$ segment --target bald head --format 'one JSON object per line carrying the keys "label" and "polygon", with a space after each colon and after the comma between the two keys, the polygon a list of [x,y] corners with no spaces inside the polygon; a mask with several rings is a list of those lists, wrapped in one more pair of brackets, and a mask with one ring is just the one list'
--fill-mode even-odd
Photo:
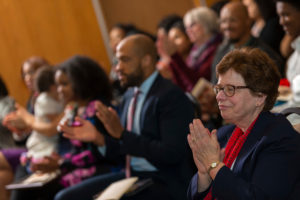
{"label": "bald head", "polygon": [[221,30],[226,38],[230,40],[233,43],[237,43],[242,42],[246,39],[247,40],[250,36],[251,21],[248,15],[247,8],[240,2],[234,1],[236,2],[231,2],[226,4],[222,9],[220,14],[220,18],[221,22],[220,24]]}
{"label": "bald head", "polygon": [[226,4],[225,5],[222,9],[221,11],[225,9],[228,9],[231,13],[232,11],[232,15],[237,15],[244,18],[245,19],[249,18],[247,9],[242,2],[236,1],[232,1],[234,2],[230,2]]}
{"label": "bald head", "polygon": [[151,38],[145,35],[141,34],[134,34],[136,35],[129,36],[125,38],[125,39],[121,41],[117,48],[122,48],[122,46],[130,46],[132,51],[134,51],[134,53],[140,57],[142,57],[146,55],[149,55],[153,60],[155,62],[157,55],[155,44]]}

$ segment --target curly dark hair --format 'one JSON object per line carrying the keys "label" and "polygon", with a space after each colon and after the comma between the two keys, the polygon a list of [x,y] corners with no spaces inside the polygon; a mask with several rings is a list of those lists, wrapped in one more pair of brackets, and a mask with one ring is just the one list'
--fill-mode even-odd
{"label": "curly dark hair", "polygon": [[65,73],[69,79],[71,83],[75,96],[75,98],[83,100],[92,100],[101,98],[107,101],[111,101],[112,97],[112,88],[108,77],[106,73],[103,69],[97,62],[86,56],[76,55],[62,63],[57,65],[57,69]]}
{"label": "curly dark hair", "polygon": [[253,95],[258,95],[261,93],[267,95],[264,106],[263,111],[268,111],[272,109],[278,95],[278,88],[280,80],[280,74],[276,65],[270,57],[266,53],[261,50],[257,48],[240,48],[242,49],[237,49],[230,52],[223,58],[217,66],[217,76],[224,74],[231,68],[242,76]]}

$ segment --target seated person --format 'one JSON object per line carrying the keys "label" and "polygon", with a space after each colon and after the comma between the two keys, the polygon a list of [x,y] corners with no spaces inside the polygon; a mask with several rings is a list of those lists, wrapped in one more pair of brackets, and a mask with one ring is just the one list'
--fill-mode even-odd
{"label": "seated person", "polygon": [[[41,121],[46,122],[50,122],[63,112],[63,103],[59,101],[56,85],[54,79],[54,71],[53,67],[46,67],[46,66],[37,70],[36,74],[35,83],[36,90],[39,94],[36,100],[34,108],[35,112],[35,119]],[[35,130],[33,130],[26,142],[27,153],[24,153],[21,158],[23,166],[24,165],[29,162],[36,162],[45,156],[50,156],[53,152],[57,152],[58,135],[48,136],[42,134]]]}
{"label": "seated person", "polygon": [[14,99],[10,97],[6,86],[4,82],[0,76],[0,149],[12,147],[15,147],[16,145],[12,135],[11,131],[6,128],[2,123],[6,115],[15,110],[15,103]]}
{"label": "seated person", "polygon": [[300,163],[299,159],[300,153],[300,136],[284,116],[279,114],[273,114],[269,112],[276,100],[280,78],[280,74],[275,64],[265,53],[258,49],[249,49],[243,48],[239,50],[234,50],[226,55],[217,66],[218,83],[214,87],[218,104],[222,117],[231,124],[211,132],[204,128],[200,120],[194,120],[190,127],[190,132],[188,139],[198,171],[192,179],[188,192],[188,200],[207,199],[300,199]]}

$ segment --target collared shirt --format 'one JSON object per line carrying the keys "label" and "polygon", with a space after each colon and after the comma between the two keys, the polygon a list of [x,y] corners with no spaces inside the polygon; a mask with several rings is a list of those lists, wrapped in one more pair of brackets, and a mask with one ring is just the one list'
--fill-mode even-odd
{"label": "collared shirt", "polygon": [[[136,108],[133,123],[133,127],[132,132],[139,135],[141,134],[140,121],[141,111],[145,100],[147,95],[155,80],[158,75],[158,71],[155,71],[145,80],[139,88],[139,95],[138,95]],[[157,169],[149,162],[145,159],[144,158],[131,156],[131,167],[136,171],[156,171]]]}
{"label": "collared shirt", "polygon": [[298,36],[292,43],[291,45],[294,50],[294,51],[288,60],[287,65],[288,66],[287,71],[287,78],[292,85],[293,80],[296,76],[300,74],[300,36]]}

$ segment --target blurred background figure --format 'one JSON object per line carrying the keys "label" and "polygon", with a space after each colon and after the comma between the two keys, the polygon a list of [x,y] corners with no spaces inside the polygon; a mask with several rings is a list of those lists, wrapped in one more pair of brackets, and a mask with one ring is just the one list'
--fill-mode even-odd
{"label": "blurred background figure", "polygon": [[[0,151],[0,198],[7,199],[9,198],[9,193],[5,190],[5,186],[13,181],[13,175],[16,169],[20,162],[19,158],[22,153],[26,151],[24,145],[28,136],[31,132],[31,129],[29,129],[21,118],[14,113],[16,112],[12,112],[5,116],[3,122],[6,127],[10,127],[13,133],[13,137],[20,146],[13,148],[5,148]],[[38,69],[43,66],[48,66],[48,61],[41,57],[37,56],[32,56],[25,61],[22,65],[21,72],[22,77],[26,85],[30,92],[30,96],[27,102],[26,107],[29,113],[34,113],[34,104],[37,97],[37,93],[34,86],[35,74]],[[9,121],[5,120],[9,117]],[[2,198],[1,195],[5,195]]]}
{"label": "blurred background figure", "polygon": [[219,29],[218,18],[214,11],[206,7],[198,7],[200,8],[195,8],[187,12],[184,17],[184,23],[187,34],[189,38],[193,45],[187,57],[185,58],[180,54],[179,54],[175,44],[166,36],[162,37],[158,52],[170,58],[170,63],[169,61],[170,68],[173,74],[173,82],[174,82],[185,91],[190,92],[200,77],[210,80],[211,74],[211,66],[215,51],[216,51],[218,46],[222,42],[222,37],[219,33]]}
{"label": "blurred background figure", "polygon": [[6,85],[1,77],[0,78],[0,124],[0,149],[11,147],[13,147],[16,145],[12,135],[11,131],[4,126],[3,126],[2,122],[5,116],[9,113],[15,110],[15,102],[13,98],[9,96],[9,93],[7,89]]}
{"label": "blurred background figure", "polygon": [[249,18],[247,9],[241,2],[235,1],[231,1],[233,2],[228,3],[221,9],[220,18],[220,27],[224,37],[224,41],[219,47],[214,57],[212,67],[212,74],[211,81],[213,84],[217,83],[216,72],[216,66],[225,55],[229,52],[236,48],[246,47],[254,47],[259,48],[267,53],[275,62],[278,68],[282,75],[284,74],[284,62],[281,56],[277,53],[263,41],[258,38],[254,37],[251,33],[252,20]]}
{"label": "blurred background figure", "polygon": [[37,70],[39,68],[43,66],[47,66],[49,65],[48,61],[41,57],[37,56],[32,56],[23,63],[22,68],[22,76],[26,85],[30,92],[30,96],[27,102],[27,107],[26,105],[27,110],[31,113],[34,113],[34,103],[36,99],[37,95],[37,94],[34,87],[34,79],[35,73]]}
{"label": "blurred background figure", "polygon": [[282,28],[279,23],[279,19],[276,13],[275,1],[271,0],[242,0],[243,4],[247,7],[249,17],[253,20],[253,24],[251,28],[251,33],[253,36],[258,38],[265,42],[268,45],[275,51],[279,54],[280,54],[280,44],[282,39],[284,35],[284,32]]}
{"label": "blurred background figure", "polygon": [[176,18],[176,22],[175,20],[168,22],[173,24],[167,24],[162,33],[161,27],[158,31],[158,37],[156,43],[156,44],[160,58],[159,62],[157,64],[157,68],[163,77],[168,79],[173,80],[174,84],[177,81],[174,79],[172,70],[170,64],[171,60],[170,56],[165,54],[162,50],[161,52],[161,47],[163,40],[167,37],[170,42],[174,44],[174,47],[178,53],[184,60],[188,57],[192,44],[187,34],[184,26],[183,21],[181,18]]}

